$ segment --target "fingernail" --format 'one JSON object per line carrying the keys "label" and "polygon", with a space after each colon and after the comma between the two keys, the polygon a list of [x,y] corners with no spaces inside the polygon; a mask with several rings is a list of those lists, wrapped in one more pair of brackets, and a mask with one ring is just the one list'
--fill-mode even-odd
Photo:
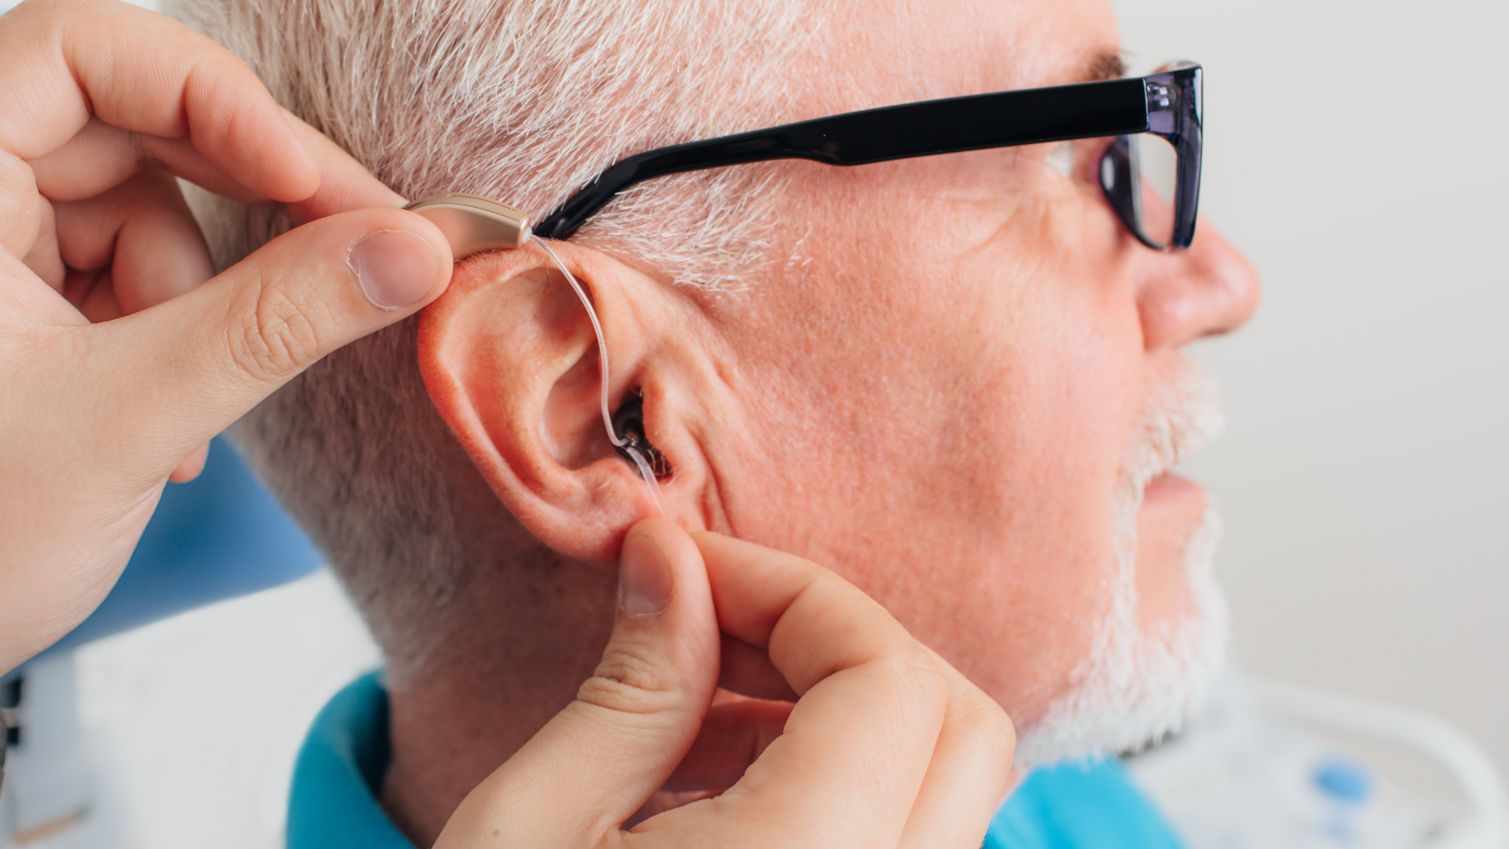
{"label": "fingernail", "polygon": [[436,251],[420,236],[401,230],[381,230],[367,236],[352,247],[347,259],[347,265],[356,276],[363,293],[377,307],[387,310],[407,308],[423,300],[432,287],[438,264]]}
{"label": "fingernail", "polygon": [[639,532],[626,539],[620,561],[619,607],[622,612],[631,616],[650,616],[660,613],[667,607],[672,589],[672,577],[669,562],[649,536]]}

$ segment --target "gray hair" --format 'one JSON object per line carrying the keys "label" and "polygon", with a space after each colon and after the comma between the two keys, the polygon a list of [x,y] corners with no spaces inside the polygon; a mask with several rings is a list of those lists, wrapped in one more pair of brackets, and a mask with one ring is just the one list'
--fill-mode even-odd
{"label": "gray hair", "polygon": [[[613,161],[643,149],[792,119],[787,78],[813,31],[798,0],[420,0],[377,4],[367,0],[167,0],[168,11],[248,61],[280,102],[337,142],[397,192],[411,199],[441,190],[491,196],[541,217]],[[434,412],[419,377],[412,319],[327,357],[244,418],[234,436],[255,469],[320,545],[392,663],[421,663],[439,634],[447,605],[471,578],[464,573],[478,553],[469,548],[451,496],[460,451]],[[572,240],[646,263],[679,285],[715,291],[739,290],[777,260],[771,210],[785,191],[788,169],[756,165],[661,178],[633,188],[600,213]],[[275,211],[197,195],[194,203],[219,266],[235,262],[287,226]],[[487,555],[549,560],[542,546],[519,528],[517,549]]]}

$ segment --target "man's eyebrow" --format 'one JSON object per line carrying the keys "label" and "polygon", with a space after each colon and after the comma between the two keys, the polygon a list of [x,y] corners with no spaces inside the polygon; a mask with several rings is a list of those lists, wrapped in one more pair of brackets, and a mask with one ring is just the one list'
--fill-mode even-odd
{"label": "man's eyebrow", "polygon": [[1096,82],[1117,79],[1127,76],[1127,67],[1122,55],[1118,50],[1101,50],[1093,56],[1084,75],[1085,81]]}

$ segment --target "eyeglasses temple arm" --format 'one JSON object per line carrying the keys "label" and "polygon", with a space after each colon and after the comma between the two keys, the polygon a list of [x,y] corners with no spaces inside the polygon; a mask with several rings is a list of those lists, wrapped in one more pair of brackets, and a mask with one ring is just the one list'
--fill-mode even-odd
{"label": "eyeglasses temple arm", "polygon": [[549,238],[567,238],[617,194],[635,183],[667,174],[779,159],[802,158],[832,165],[849,166],[919,156],[1143,132],[1148,129],[1147,98],[1143,79],[1119,80],[960,97],[865,110],[656,149],[620,160],[534,227],[537,234]]}

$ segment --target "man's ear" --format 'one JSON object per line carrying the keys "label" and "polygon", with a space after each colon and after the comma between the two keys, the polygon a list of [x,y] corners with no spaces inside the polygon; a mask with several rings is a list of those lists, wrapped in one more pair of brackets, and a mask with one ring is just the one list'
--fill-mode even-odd
{"label": "man's ear", "polygon": [[[608,438],[600,410],[600,377],[596,338],[586,312],[567,280],[536,244],[473,256],[458,265],[447,293],[421,315],[419,330],[420,369],[433,403],[500,500],[525,528],[553,550],[582,562],[613,563],[624,533],[635,520],[654,514],[653,502],[639,473],[617,453]],[[591,297],[607,342],[610,368],[609,409],[616,412],[635,389],[655,334],[643,322],[657,310],[644,299],[666,298],[665,289],[646,275],[596,250],[556,241],[551,245]],[[675,454],[655,432],[644,434],[675,468]],[[655,395],[646,386],[647,406]]]}

